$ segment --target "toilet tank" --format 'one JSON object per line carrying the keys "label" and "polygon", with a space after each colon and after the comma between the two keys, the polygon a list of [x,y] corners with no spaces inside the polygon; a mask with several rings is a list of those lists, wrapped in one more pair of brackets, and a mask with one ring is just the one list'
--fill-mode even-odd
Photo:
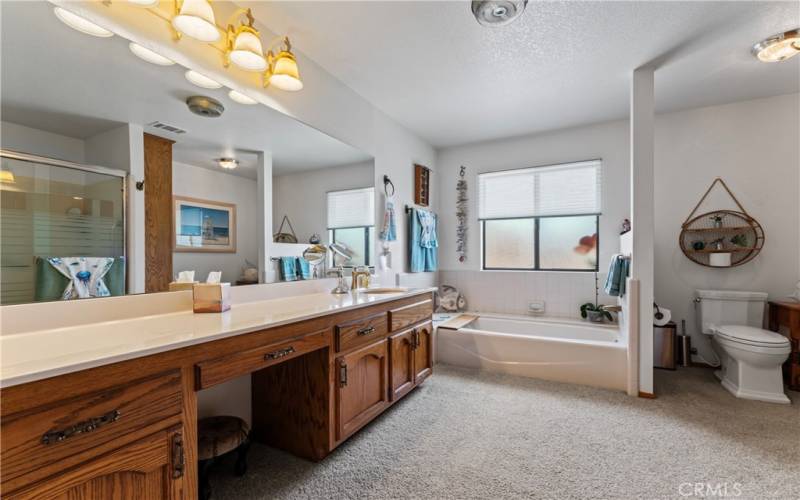
{"label": "toilet tank", "polygon": [[765,306],[769,294],[762,292],[703,290],[696,290],[696,296],[698,308],[697,314],[698,326],[703,334],[711,334],[710,325],[741,325],[762,328]]}

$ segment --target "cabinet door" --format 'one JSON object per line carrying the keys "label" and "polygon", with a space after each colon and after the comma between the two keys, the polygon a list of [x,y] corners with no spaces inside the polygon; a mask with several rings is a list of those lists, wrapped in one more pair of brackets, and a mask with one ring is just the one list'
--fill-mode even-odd
{"label": "cabinet door", "polygon": [[432,373],[432,343],[433,339],[432,330],[432,323],[429,321],[415,328],[415,341],[414,360],[415,384],[419,384]]}
{"label": "cabinet door", "polygon": [[390,400],[395,401],[410,391],[414,385],[414,352],[416,335],[414,329],[410,329],[391,336],[389,339],[390,359],[390,366],[389,370],[390,376]]}
{"label": "cabinet door", "polygon": [[342,440],[360,428],[381,412],[388,403],[388,339],[384,339],[336,359],[337,389],[336,393],[337,415],[337,440]]}
{"label": "cabinet door", "polygon": [[178,499],[184,497],[183,486],[185,463],[181,428],[175,428],[144,437],[110,453],[84,463],[76,467],[5,496],[9,499],[62,499],[66,500],[97,499],[109,500],[142,499]]}

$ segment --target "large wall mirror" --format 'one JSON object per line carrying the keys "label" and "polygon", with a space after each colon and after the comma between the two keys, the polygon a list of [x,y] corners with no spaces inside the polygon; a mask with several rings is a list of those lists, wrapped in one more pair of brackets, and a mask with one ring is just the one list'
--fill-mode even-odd
{"label": "large wall mirror", "polygon": [[[252,103],[224,88],[202,88],[188,81],[181,65],[155,65],[136,57],[124,37],[95,38],[69,28],[57,19],[49,2],[2,2],[2,70],[0,147],[0,236],[2,257],[0,305],[166,291],[179,275],[203,282],[211,271],[221,272],[221,280],[236,286],[322,278],[335,266],[375,266],[375,173],[371,156],[260,103]],[[211,97],[225,108],[219,117],[201,116],[190,111],[186,100],[193,96]],[[263,222],[267,238],[259,237],[259,224]]]}

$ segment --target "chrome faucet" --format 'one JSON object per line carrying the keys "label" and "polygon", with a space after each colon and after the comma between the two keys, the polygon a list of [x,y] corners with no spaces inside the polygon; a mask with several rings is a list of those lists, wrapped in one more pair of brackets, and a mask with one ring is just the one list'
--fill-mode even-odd
{"label": "chrome faucet", "polygon": [[350,292],[344,280],[344,270],[342,266],[340,266],[335,269],[336,276],[338,279],[338,283],[336,287],[330,292],[333,294],[344,294]]}

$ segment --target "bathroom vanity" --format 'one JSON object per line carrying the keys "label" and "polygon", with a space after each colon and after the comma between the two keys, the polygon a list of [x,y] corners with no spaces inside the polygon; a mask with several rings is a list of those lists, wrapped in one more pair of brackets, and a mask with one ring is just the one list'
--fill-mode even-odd
{"label": "bathroom vanity", "polygon": [[354,293],[341,296],[321,293],[238,304],[225,314],[173,313],[1,337],[4,361],[2,376],[2,498],[195,498],[197,494],[197,392],[241,376],[252,376],[252,439],[315,461],[321,460],[345,440],[425,380],[432,372],[432,292],[427,289],[397,293],[379,294]]}

